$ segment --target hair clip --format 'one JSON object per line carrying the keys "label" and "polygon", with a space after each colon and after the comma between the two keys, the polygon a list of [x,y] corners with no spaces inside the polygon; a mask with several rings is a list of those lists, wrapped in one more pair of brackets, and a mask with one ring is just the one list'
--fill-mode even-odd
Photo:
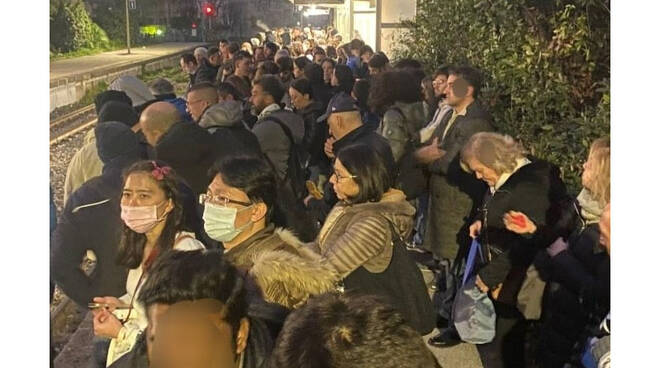
{"label": "hair clip", "polygon": [[154,178],[160,181],[161,180],[170,173],[171,169],[169,166],[159,167],[155,161],[152,161],[154,168],[151,173]]}

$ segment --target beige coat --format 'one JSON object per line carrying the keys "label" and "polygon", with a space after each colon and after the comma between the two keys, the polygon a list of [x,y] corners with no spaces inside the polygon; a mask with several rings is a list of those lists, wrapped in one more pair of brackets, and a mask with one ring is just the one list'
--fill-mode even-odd
{"label": "beige coat", "polygon": [[101,175],[103,164],[98,155],[94,132],[94,128],[87,133],[84,139],[84,145],[72,158],[67,169],[64,187],[64,204],[68,200],[69,196],[83,184],[90,179]]}

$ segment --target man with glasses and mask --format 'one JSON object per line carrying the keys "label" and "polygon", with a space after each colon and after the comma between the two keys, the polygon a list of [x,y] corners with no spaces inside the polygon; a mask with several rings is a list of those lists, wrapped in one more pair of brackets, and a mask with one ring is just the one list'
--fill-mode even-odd
{"label": "man with glasses and mask", "polygon": [[200,202],[204,207],[203,218],[205,231],[209,237],[222,243],[225,249],[223,258],[239,269],[250,272],[262,290],[266,300],[280,304],[287,308],[293,308],[305,301],[309,296],[331,290],[339,279],[336,272],[328,266],[321,265],[320,256],[309,249],[303,248],[302,243],[294,234],[283,228],[277,228],[272,219],[276,207],[277,193],[275,173],[263,158],[240,156],[232,156],[219,159],[208,172],[213,178],[206,194],[200,195]]}

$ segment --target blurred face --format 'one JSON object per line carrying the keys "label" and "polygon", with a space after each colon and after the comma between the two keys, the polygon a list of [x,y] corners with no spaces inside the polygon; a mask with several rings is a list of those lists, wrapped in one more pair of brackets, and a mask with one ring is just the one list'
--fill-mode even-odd
{"label": "blurred face", "polygon": [[340,84],[336,74],[336,70],[334,70],[332,74],[331,82],[331,86],[335,87],[340,85],[338,84]]}
{"label": "blurred face", "polygon": [[314,63],[320,65],[322,61],[325,57],[326,56],[320,53],[318,53],[314,55]]}
{"label": "blurred face", "polygon": [[128,176],[123,189],[121,200],[121,206],[148,206],[157,205],[157,213],[159,219],[165,217],[170,213],[174,207],[171,199],[168,199],[165,193],[157,184],[154,178],[150,173],[144,172],[134,172]]}
{"label": "blurred face", "polygon": [[254,51],[254,57],[257,62],[265,60],[265,57],[263,48],[259,48]]}
{"label": "blurred face", "polygon": [[294,63],[293,72],[295,79],[300,78],[304,75],[304,71],[299,68],[298,68],[297,64]]}
{"label": "blurred face", "polygon": [[264,47],[264,54],[266,58],[271,59],[274,57],[275,52],[273,52],[271,48],[266,47],[265,49]]}
{"label": "blurred face", "polygon": [[369,70],[369,74],[372,76],[376,75],[382,72],[382,68],[373,67],[369,66],[368,68]]}
{"label": "blurred face", "polygon": [[321,65],[324,73],[324,81],[327,83],[331,83],[332,78],[334,73],[334,68],[331,62],[325,62]]}
{"label": "blurred face", "polygon": [[228,49],[227,51],[228,43],[222,42],[220,43],[219,44],[219,48],[223,55],[228,55]]}
{"label": "blurred face", "polygon": [[472,89],[464,79],[460,78],[455,75],[450,75],[447,80],[447,85],[445,89],[446,99],[449,106],[456,107],[460,105],[465,101],[467,96],[471,94]]}
{"label": "blurred face", "polygon": [[[246,318],[242,320],[237,334],[233,337],[231,325],[222,319],[220,310],[222,304],[218,302],[216,307],[211,299],[203,299],[195,302],[188,301],[176,303],[170,306],[163,306],[154,316],[149,312],[149,328],[153,330],[151,340],[148,346],[150,365],[161,368],[177,367],[200,368],[238,368],[240,355],[245,349],[249,332],[249,322]],[[149,311],[154,311],[150,305]]]}
{"label": "blurred face", "polygon": [[221,57],[219,53],[212,54],[214,55],[209,56],[209,61],[212,65],[216,66],[219,66],[221,62]]}
{"label": "blurred face", "polygon": [[361,55],[361,59],[363,63],[368,63],[371,58],[373,55],[373,53],[369,52],[365,52],[365,53]]}
{"label": "blurred face", "polygon": [[294,88],[290,87],[289,90],[289,94],[293,105],[297,110],[303,109],[309,105],[310,103],[309,95],[304,95]]}
{"label": "blurred face", "polygon": [[499,177],[493,169],[487,167],[477,160],[473,158],[467,162],[469,167],[474,173],[477,178],[487,183],[490,187],[494,187]]}
{"label": "blurred face", "polygon": [[180,59],[180,64],[181,70],[185,73],[190,74],[194,73],[195,68],[193,62],[185,63],[183,59]]}
{"label": "blurred face", "polygon": [[262,86],[257,84],[252,87],[250,101],[254,107],[256,112],[259,114],[266,107],[273,103],[273,98],[268,94],[264,92]]}
{"label": "blurred face", "polygon": [[235,64],[235,74],[239,76],[249,76],[252,64],[250,59],[246,58],[243,58]]}
{"label": "blurred face", "polygon": [[187,112],[190,114],[194,121],[199,121],[202,115],[205,110],[210,104],[210,103],[201,97],[199,91],[193,91],[189,92],[187,96],[186,107]]}
{"label": "blurred face", "polygon": [[433,80],[433,87],[434,93],[436,97],[442,97],[445,93],[445,91],[447,87],[447,82],[448,78],[446,75],[440,74]]}
{"label": "blurred face", "polygon": [[354,175],[349,172],[343,165],[339,159],[336,159],[334,165],[334,172],[330,179],[330,182],[333,186],[333,188],[339,200],[346,200],[359,194],[359,186],[354,180]]}

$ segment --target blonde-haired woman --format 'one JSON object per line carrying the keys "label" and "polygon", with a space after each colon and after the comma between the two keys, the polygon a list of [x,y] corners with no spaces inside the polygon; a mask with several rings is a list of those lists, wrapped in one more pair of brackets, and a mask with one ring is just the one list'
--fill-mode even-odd
{"label": "blonde-haired woman", "polygon": [[[522,235],[508,230],[505,223],[505,214],[512,210],[526,213],[536,226],[545,226],[546,214],[552,203],[565,195],[565,187],[559,177],[559,171],[557,167],[545,161],[528,156],[522,146],[511,137],[496,133],[482,132],[473,135],[467,142],[461,152],[461,160],[463,168],[473,172],[477,178],[487,183],[489,187],[485,195],[479,212],[470,228],[470,237],[479,239],[486,259],[484,264],[478,266],[476,276],[476,285],[483,292],[489,292],[494,301],[498,317],[495,340],[488,345],[488,349],[497,350],[498,354],[487,354],[497,360],[483,365],[500,364],[507,366],[524,366],[522,339],[516,339],[513,335],[520,329],[514,328],[521,320],[520,312],[516,308],[516,296],[522,280],[537,250],[535,235]],[[445,333],[445,341],[451,338],[452,330],[448,329]]]}
{"label": "blonde-haired woman", "polygon": [[[610,153],[609,136],[595,140],[591,145],[581,178],[583,187],[578,197],[559,210],[556,228],[564,227],[563,234],[555,239],[537,259],[535,263],[552,287],[548,288],[543,305],[544,317],[538,342],[539,359],[543,366],[563,366],[574,352],[573,346],[580,345],[579,336],[590,327],[589,322],[602,320],[610,309],[610,259],[606,250],[599,244],[600,232],[598,224],[610,199]],[[511,224],[507,227],[512,231],[526,234],[537,232],[535,227],[521,227]],[[510,213],[517,216],[528,222],[526,213]]]}

